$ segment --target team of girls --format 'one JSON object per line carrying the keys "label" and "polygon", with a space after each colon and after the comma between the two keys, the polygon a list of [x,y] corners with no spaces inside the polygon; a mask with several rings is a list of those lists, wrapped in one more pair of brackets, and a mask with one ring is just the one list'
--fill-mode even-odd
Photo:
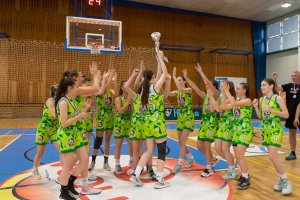
{"label": "team of girls", "polygon": [[[164,100],[170,96],[176,97],[180,110],[177,121],[177,131],[180,148],[178,162],[172,173],[179,173],[183,167],[184,156],[188,157],[184,167],[190,168],[195,162],[186,144],[190,133],[194,131],[194,116],[192,106],[192,95],[193,91],[203,99],[202,118],[198,135],[197,148],[206,156],[206,169],[201,173],[201,177],[208,177],[213,175],[213,170],[219,159],[212,154],[211,145],[214,141],[216,151],[220,157],[224,158],[228,164],[228,172],[221,177],[226,180],[238,179],[238,175],[230,147],[233,146],[235,156],[241,172],[237,185],[238,189],[247,189],[250,185],[250,177],[244,154],[254,135],[251,119],[252,115],[252,106],[254,106],[257,116],[263,120],[262,131],[264,138],[262,144],[267,146],[270,153],[270,159],[280,177],[280,181],[274,186],[274,190],[281,191],[283,195],[291,193],[292,187],[282,166],[278,159],[277,151],[281,144],[283,130],[280,124],[280,118],[288,118],[288,112],[281,97],[277,95],[274,89],[275,83],[270,79],[265,79],[262,83],[261,89],[264,96],[258,102],[257,98],[252,102],[249,96],[249,89],[247,83],[241,83],[235,86],[231,81],[223,81],[218,92],[218,85],[216,81],[211,81],[207,78],[199,64],[196,69],[202,78],[206,86],[206,91],[201,91],[197,86],[188,76],[187,70],[183,70],[183,76],[176,76],[176,68],[173,69],[173,79],[177,88],[177,91],[170,91],[171,77],[168,73],[163,58],[163,52],[159,51],[157,54],[158,68],[156,76],[151,70],[144,69],[142,62],[140,69],[135,69],[127,81],[121,81],[119,92],[117,94],[117,76],[115,70],[110,70],[101,76],[97,68],[97,64],[93,62],[90,69],[93,79],[83,78],[82,73],[75,70],[65,72],[58,86],[54,85],[50,87],[51,97],[45,103],[42,118],[38,126],[36,135],[37,153],[34,160],[33,176],[36,180],[41,178],[38,169],[39,163],[45,149],[45,145],[50,140],[60,152],[61,157],[62,171],[60,178],[61,190],[60,199],[75,199],[79,194],[74,187],[74,182],[80,174],[82,180],[82,194],[100,194],[101,190],[94,188],[89,184],[88,171],[93,171],[96,163],[96,157],[100,148],[104,156],[104,163],[103,168],[108,171],[112,170],[107,160],[110,153],[110,139],[114,133],[115,147],[114,151],[115,165],[115,173],[122,174],[123,170],[120,163],[121,151],[124,137],[127,141],[129,149],[131,172],[130,181],[139,187],[143,186],[140,176],[146,165],[150,177],[156,180],[153,188],[162,188],[169,187],[169,183],[164,181],[163,172],[164,164],[168,148],[166,144],[167,140],[166,125],[164,114]],[[97,106],[96,125],[96,137],[94,141],[91,166],[88,168],[89,140],[93,127],[90,105],[92,95],[96,97]],[[157,169],[155,174],[152,168],[152,157],[156,145],[158,150]],[[142,152],[141,147],[144,141],[146,151]],[[104,137],[104,152],[101,147]],[[134,87],[130,87],[134,81]],[[116,111],[114,115],[113,107]]]}

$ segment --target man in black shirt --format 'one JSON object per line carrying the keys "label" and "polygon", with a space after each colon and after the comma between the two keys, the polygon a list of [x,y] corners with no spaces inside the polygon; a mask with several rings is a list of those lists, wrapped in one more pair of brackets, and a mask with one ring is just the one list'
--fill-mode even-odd
{"label": "man in black shirt", "polygon": [[[292,83],[290,83],[282,85],[275,85],[275,88],[277,92],[282,91],[282,92],[286,92],[286,102],[289,114],[289,118],[286,120],[285,127],[289,129],[289,140],[291,151],[291,153],[284,159],[289,160],[296,160],[296,156],[295,152],[296,148],[296,131],[298,127],[295,127],[293,123],[295,119],[296,110],[299,102],[300,100],[300,76],[299,72],[295,71],[293,71],[291,76],[292,80]],[[275,84],[278,77],[278,73],[274,72],[272,74],[272,78],[275,82]]]}

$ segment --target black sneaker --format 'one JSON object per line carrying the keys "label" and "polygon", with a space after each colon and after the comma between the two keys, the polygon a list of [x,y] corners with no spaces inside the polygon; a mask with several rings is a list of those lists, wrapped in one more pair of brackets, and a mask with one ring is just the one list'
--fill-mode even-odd
{"label": "black sneaker", "polygon": [[296,159],[296,154],[291,153],[284,159],[287,160],[296,160],[297,158]]}
{"label": "black sneaker", "polygon": [[238,189],[242,190],[247,189],[250,185],[250,178],[251,177],[247,178],[241,176],[238,182],[237,187]]}
{"label": "black sneaker", "polygon": [[61,192],[60,196],[59,197],[60,199],[69,200],[76,200],[76,198],[71,196],[69,193],[70,192]]}

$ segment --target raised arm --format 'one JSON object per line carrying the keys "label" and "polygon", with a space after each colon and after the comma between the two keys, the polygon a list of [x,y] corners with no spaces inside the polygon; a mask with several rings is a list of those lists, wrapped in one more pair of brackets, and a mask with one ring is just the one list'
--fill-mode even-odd
{"label": "raised arm", "polygon": [[206,85],[214,92],[214,96],[215,98],[219,97],[219,91],[213,86],[211,82],[204,73],[202,69],[202,68],[199,63],[197,63],[197,67],[195,67],[198,72],[201,76],[205,84]]}
{"label": "raised arm", "polygon": [[223,89],[230,103],[231,105],[232,103],[232,106],[240,107],[243,106],[251,106],[252,104],[252,103],[251,99],[247,98],[239,101],[236,101],[235,97],[232,96],[229,90],[229,88],[227,84],[224,84],[224,85]]}
{"label": "raised arm", "polygon": [[172,75],[168,74],[165,82],[165,89],[163,95],[163,99],[167,99],[170,93],[171,83],[171,76]]}
{"label": "raised arm", "polygon": [[101,94],[105,93],[106,88],[107,84],[108,76],[109,76],[108,72],[106,73],[104,73],[101,84],[101,86],[97,93],[93,94],[97,96],[98,95],[103,95]]}
{"label": "raised arm", "polygon": [[163,72],[161,66],[161,62],[160,62],[158,57],[156,54],[157,66],[157,71],[156,80],[158,80],[162,74]]}
{"label": "raised arm", "polygon": [[100,70],[97,69],[98,66],[96,62],[93,62],[90,68],[90,72],[91,72],[93,78],[92,83],[93,81],[93,85],[91,86],[79,87],[77,91],[77,96],[91,95],[95,93],[99,90],[99,83],[101,74]]}
{"label": "raised arm", "polygon": [[261,98],[258,102],[258,99],[254,99],[252,103],[255,109],[257,117],[260,119],[262,118],[261,107],[260,107],[262,99]]}
{"label": "raised arm", "polygon": [[163,59],[164,55],[162,51],[159,51],[157,54],[158,60],[160,64],[162,70],[162,74],[161,75],[157,81],[154,86],[156,91],[160,91],[166,79],[168,74],[166,66]]}
{"label": "raised arm", "polygon": [[120,97],[116,97],[115,99],[115,103],[117,111],[121,114],[125,113],[128,109],[128,105],[129,106],[131,101],[128,99],[125,105],[122,106],[121,103],[121,99]]}
{"label": "raised arm", "polygon": [[213,91],[210,89],[209,88],[207,93],[209,98],[209,101],[212,106],[211,108],[210,106],[210,111],[212,112],[216,110],[216,111],[220,113],[221,112],[223,112],[223,110],[220,106],[218,102],[216,101],[213,94]]}
{"label": "raised arm", "polygon": [[183,92],[183,88],[182,87],[177,79],[176,74],[176,67],[173,68],[173,72],[172,76],[176,86],[178,90],[178,91]]}
{"label": "raised arm", "polygon": [[277,84],[278,73],[277,72],[273,72],[272,75],[272,79],[274,80],[275,84],[275,89],[277,92],[281,91],[285,91],[284,90],[282,86]]}
{"label": "raised arm", "polygon": [[142,79],[145,68],[144,65],[143,60],[141,60],[140,68],[139,73],[134,83],[134,91],[137,92],[140,86],[141,80]]}
{"label": "raised arm", "polygon": [[183,75],[187,82],[190,87],[203,99],[205,98],[206,94],[206,93],[200,90],[193,81],[190,80],[187,75],[187,70],[185,69],[182,70],[183,74]]}

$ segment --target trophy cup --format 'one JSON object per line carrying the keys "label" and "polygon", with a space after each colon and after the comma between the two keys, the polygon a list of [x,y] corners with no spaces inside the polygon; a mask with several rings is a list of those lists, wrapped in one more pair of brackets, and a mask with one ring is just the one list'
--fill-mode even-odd
{"label": "trophy cup", "polygon": [[[160,43],[159,41],[161,37],[161,33],[159,32],[153,32],[151,35],[151,39],[152,37],[153,41],[155,41],[155,49],[157,53],[159,50]],[[168,59],[164,56],[163,60],[168,63]]]}

